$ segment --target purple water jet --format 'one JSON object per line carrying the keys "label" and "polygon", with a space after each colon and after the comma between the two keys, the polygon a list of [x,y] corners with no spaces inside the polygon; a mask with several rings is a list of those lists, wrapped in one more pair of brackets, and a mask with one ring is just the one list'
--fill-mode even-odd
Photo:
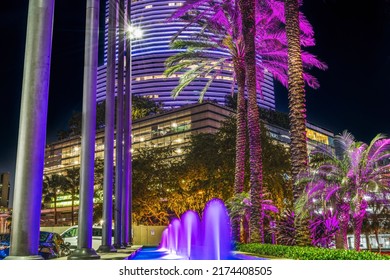
{"label": "purple water jet", "polygon": [[203,214],[201,222],[199,216],[196,212],[190,210],[184,213],[181,217],[180,221],[177,219],[172,220],[167,230],[167,238],[164,232],[161,243],[164,244],[167,239],[167,245],[164,245],[171,254],[175,254],[181,256],[185,259],[228,259],[231,249],[231,244],[230,221],[227,210],[222,200],[218,199],[212,199],[206,204]]}
{"label": "purple water jet", "polygon": [[226,208],[222,200],[218,199],[211,199],[207,204],[203,213],[202,222],[203,238],[204,242],[203,245],[205,250],[202,259],[227,259],[230,253],[231,249],[231,242],[230,221],[228,213]]}
{"label": "purple water jet", "polygon": [[173,219],[168,227],[168,250],[172,253],[176,254],[178,250],[178,243],[180,231],[180,223],[179,219]]}
{"label": "purple water jet", "polygon": [[181,216],[181,222],[179,242],[178,249],[178,254],[185,257],[189,259],[194,259],[194,255],[193,248],[199,245],[199,236],[201,235],[200,226],[201,224],[199,216],[195,211],[190,210],[186,212]]}
{"label": "purple water jet", "polygon": [[164,250],[168,249],[168,228],[167,228],[163,230],[162,235],[161,241],[159,247],[159,249]]}

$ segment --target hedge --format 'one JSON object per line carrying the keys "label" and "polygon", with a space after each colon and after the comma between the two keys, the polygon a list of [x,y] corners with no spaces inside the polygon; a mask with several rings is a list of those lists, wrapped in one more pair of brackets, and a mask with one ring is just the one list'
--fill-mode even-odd
{"label": "hedge", "polygon": [[390,256],[389,256],[367,251],[362,251],[358,252],[353,250],[329,249],[314,247],[287,246],[281,245],[261,244],[255,243],[249,244],[237,244],[236,249],[237,251],[250,253],[258,255],[291,259],[298,260],[390,260]]}

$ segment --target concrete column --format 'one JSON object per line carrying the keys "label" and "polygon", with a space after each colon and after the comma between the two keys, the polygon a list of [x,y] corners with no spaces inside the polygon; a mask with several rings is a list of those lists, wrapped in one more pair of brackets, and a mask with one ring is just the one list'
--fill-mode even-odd
{"label": "concrete column", "polygon": [[52,36],[54,9],[55,0],[29,1],[23,80],[18,142],[13,207],[13,216],[11,236],[12,240],[9,259],[43,259],[38,254],[42,192],[45,143],[46,145],[46,131],[50,74],[50,67],[52,44]]}
{"label": "concrete column", "polygon": [[112,245],[112,220],[113,216],[112,212],[113,200],[113,171],[114,149],[114,138],[115,116],[115,79],[116,57],[116,38],[117,6],[117,0],[109,0],[109,22],[108,39],[107,62],[106,102],[105,109],[105,139],[104,162],[104,174],[103,197],[103,222],[102,245],[99,247],[98,252],[115,252],[116,250]]}
{"label": "concrete column", "polygon": [[94,165],[95,147],[96,125],[96,86],[98,55],[99,15],[99,0],[87,0],[86,17],[85,51],[84,64],[83,108],[82,119],[81,165],[80,172],[80,200],[78,224],[78,248],[67,258],[76,260],[89,259],[99,259],[100,257],[92,247],[93,206],[94,186]]}

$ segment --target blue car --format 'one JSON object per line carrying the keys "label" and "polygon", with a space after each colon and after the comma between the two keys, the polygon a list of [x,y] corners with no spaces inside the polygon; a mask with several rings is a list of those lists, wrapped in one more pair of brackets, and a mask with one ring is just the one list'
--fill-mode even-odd
{"label": "blue car", "polygon": [[[64,240],[62,238],[58,233],[41,231],[40,233],[39,246],[39,254],[45,259],[50,259],[69,255],[70,253],[69,244],[65,244]],[[3,259],[9,255],[10,241],[10,234],[4,234],[0,236],[0,259]]]}

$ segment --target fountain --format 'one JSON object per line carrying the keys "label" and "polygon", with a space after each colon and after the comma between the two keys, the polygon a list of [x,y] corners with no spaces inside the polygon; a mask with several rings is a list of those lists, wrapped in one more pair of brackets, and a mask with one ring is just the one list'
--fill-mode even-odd
{"label": "fountain", "polygon": [[166,249],[170,252],[187,259],[227,259],[231,250],[230,225],[230,220],[225,206],[222,200],[218,199],[212,199],[206,205],[201,221],[198,214],[190,209],[182,215],[180,220],[174,219],[169,225],[167,229],[168,238],[166,244],[164,234],[161,242],[160,249]]}
{"label": "fountain", "polygon": [[[148,248],[144,254],[149,254],[150,258],[142,254],[142,250],[140,253],[142,256],[136,256],[130,259],[171,259],[214,260],[241,259],[236,256],[233,256],[231,252],[231,244],[230,219],[226,208],[222,200],[218,199],[212,199],[206,204],[201,220],[197,213],[191,210],[187,211],[178,219],[172,220],[168,227],[163,231],[160,246],[156,252]],[[246,259],[255,259],[250,257]]]}

